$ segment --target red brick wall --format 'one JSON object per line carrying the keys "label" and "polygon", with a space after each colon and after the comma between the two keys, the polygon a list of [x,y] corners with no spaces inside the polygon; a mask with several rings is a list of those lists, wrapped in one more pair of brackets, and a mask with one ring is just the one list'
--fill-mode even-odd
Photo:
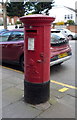
{"label": "red brick wall", "polygon": [[77,24],[76,26],[72,25],[68,26],[66,28],[73,32],[77,33]]}
{"label": "red brick wall", "polygon": [[15,16],[14,19],[14,23],[16,23],[16,22],[18,19],[19,18]]}
{"label": "red brick wall", "polygon": [[[18,19],[19,18],[15,16],[14,18],[13,16],[14,21],[14,25]],[[11,18],[7,16],[9,20],[9,23],[13,24],[12,23],[12,19]]]}

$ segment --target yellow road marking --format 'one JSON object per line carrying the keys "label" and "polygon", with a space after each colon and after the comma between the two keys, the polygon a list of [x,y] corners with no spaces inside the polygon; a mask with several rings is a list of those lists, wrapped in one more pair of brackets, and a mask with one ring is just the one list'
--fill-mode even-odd
{"label": "yellow road marking", "polygon": [[[52,80],[50,80],[51,82],[59,85],[67,87],[67,88],[62,89],[65,91],[69,88],[76,89],[77,91],[77,87],[66,84],[62,83]],[[24,72],[10,68],[0,65],[0,66],[9,70],[15,71],[16,72],[24,74],[22,73]],[[61,91],[63,90],[58,90]]]}
{"label": "yellow road marking", "polygon": [[77,87],[69,85],[62,83],[52,80],[51,81],[51,82],[59,85],[64,86],[68,88],[76,89],[77,91]]}
{"label": "yellow road marking", "polygon": [[64,87],[64,88],[57,90],[60,92],[64,92],[68,90],[69,88]]}
{"label": "yellow road marking", "polygon": [[10,68],[3,66],[0,65],[0,66],[9,70],[10,70],[20,73],[24,73],[21,71]]}

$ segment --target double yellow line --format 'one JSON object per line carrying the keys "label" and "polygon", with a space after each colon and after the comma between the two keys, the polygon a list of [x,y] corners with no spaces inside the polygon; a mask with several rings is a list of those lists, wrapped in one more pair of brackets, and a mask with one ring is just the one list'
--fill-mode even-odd
{"label": "double yellow line", "polygon": [[58,90],[60,92],[64,92],[68,90],[70,88],[76,90],[77,90],[77,87],[66,84],[52,80],[51,79],[51,83],[57,84],[63,86],[63,88]]}
{"label": "double yellow line", "polygon": [[[57,84],[63,86],[63,88],[58,90],[58,91],[63,92],[67,91],[69,88],[77,90],[77,87],[66,84],[52,80],[49,81],[52,83]],[[0,65],[1,67],[6,69],[10,70],[20,73],[24,74],[23,73],[23,72],[18,70],[14,70],[14,69],[3,66]]]}
{"label": "double yellow line", "polygon": [[75,89],[77,90],[77,87],[69,85],[62,83],[52,80],[51,81],[51,82],[57,84],[68,88]]}
{"label": "double yellow line", "polygon": [[24,73],[21,71],[10,68],[3,66],[0,65],[1,67],[9,70],[14,71],[20,73]]}

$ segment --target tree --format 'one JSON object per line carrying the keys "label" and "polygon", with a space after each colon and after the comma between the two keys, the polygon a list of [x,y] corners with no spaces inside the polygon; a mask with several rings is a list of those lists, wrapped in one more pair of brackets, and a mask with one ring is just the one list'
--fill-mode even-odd
{"label": "tree", "polygon": [[11,3],[7,3],[7,15],[12,18],[12,17],[16,16],[19,17],[24,16],[25,11],[24,2],[9,2]]}
{"label": "tree", "polygon": [[33,14],[39,14],[46,13],[44,14],[49,15],[49,11],[53,6],[54,1],[52,0],[50,1],[52,2],[26,2],[25,4],[26,14],[32,13]]}
{"label": "tree", "polygon": [[2,0],[2,4],[3,16],[3,21],[4,29],[7,29],[7,13],[6,9],[7,1],[9,0],[6,0],[4,3],[4,0]]}
{"label": "tree", "polygon": [[45,13],[47,16],[49,13],[49,11],[53,6],[54,1],[52,0],[50,1],[52,2],[26,2],[24,5],[24,2],[13,2],[7,3],[7,15],[12,18],[12,17],[16,16],[20,17],[24,15],[24,13],[28,14],[32,13],[30,14],[40,14]]}
{"label": "tree", "polygon": [[74,25],[76,23],[72,20],[67,20],[67,22],[66,23],[70,25]]}

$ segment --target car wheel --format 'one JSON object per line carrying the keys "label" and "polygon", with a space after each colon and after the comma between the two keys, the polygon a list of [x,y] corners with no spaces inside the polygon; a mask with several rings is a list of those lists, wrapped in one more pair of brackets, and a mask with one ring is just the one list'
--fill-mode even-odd
{"label": "car wheel", "polygon": [[71,41],[73,38],[73,37],[74,36],[70,35],[68,36]]}
{"label": "car wheel", "polygon": [[21,70],[24,71],[24,56],[22,56],[20,62]]}

